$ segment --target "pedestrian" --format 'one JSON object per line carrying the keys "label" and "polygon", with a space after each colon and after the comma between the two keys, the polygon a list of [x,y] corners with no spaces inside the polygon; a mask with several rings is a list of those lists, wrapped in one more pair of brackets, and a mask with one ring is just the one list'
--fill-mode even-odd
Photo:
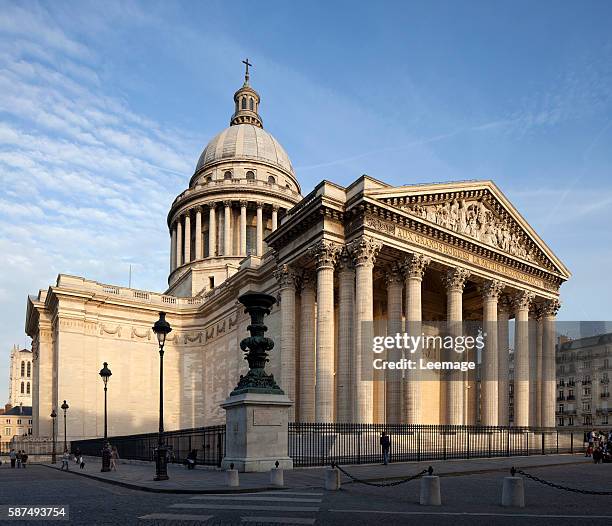
{"label": "pedestrian", "polygon": [[78,463],[80,467],[80,469],[84,469],[85,467],[85,462],[82,454],[80,454],[78,458]]}
{"label": "pedestrian", "polygon": [[195,468],[195,466],[197,458],[197,449],[193,449],[187,456],[185,463],[186,465],[188,470],[191,470]]}
{"label": "pedestrian", "polygon": [[112,446],[111,459],[111,463],[110,468],[112,472],[112,470],[117,471],[117,461],[119,460],[119,456],[118,451],[116,446]]}
{"label": "pedestrian", "polygon": [[22,466],[25,470],[27,464],[28,456],[24,449],[23,451],[22,449]]}
{"label": "pedestrian", "polygon": [[390,447],[391,443],[390,438],[385,431],[383,431],[380,438],[380,443],[382,450],[383,457],[383,461],[384,465],[388,464],[390,460]]}
{"label": "pedestrian", "polygon": [[78,464],[80,464],[80,460],[81,454],[80,448],[77,447],[74,454],[75,463]]}
{"label": "pedestrian", "polygon": [[12,468],[14,469],[15,468],[17,455],[13,447],[10,451],[9,456],[11,467]]}
{"label": "pedestrian", "polygon": [[18,450],[17,453],[16,457],[17,469],[21,468],[22,458],[21,450]]}
{"label": "pedestrian", "polygon": [[61,470],[64,470],[64,467],[68,472],[69,468],[70,455],[67,448],[65,448],[62,457],[62,463]]}

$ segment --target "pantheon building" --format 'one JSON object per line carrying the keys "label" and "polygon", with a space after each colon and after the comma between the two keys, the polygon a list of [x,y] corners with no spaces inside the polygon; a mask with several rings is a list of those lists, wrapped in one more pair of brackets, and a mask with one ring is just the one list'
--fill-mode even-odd
{"label": "pantheon building", "polygon": [[[168,430],[224,423],[223,402],[247,366],[239,346],[249,322],[236,298],[250,289],[272,293],[278,300],[266,322],[275,344],[268,368],[294,403],[290,419],[302,422],[338,422],[555,426],[555,325],[560,285],[571,276],[568,270],[491,180],[393,186],[365,175],[345,187],[324,179],[305,197],[286,151],[263,126],[259,95],[250,85],[248,75],[235,96],[230,126],[213,138],[203,150],[187,187],[172,203],[167,218],[169,241],[168,289],[161,293],[100,283],[83,277],[59,274],[56,283],[27,298],[26,331],[33,341],[33,435],[51,435],[51,411],[68,400],[67,425],[69,439],[103,436],[104,393],[98,371],[106,361],[113,372],[108,386],[109,436],[157,430],[159,365],[156,339],[150,328],[163,310],[173,328],[165,347],[165,423]],[[410,330],[435,335],[445,321],[456,323],[474,319],[487,334],[486,349],[475,357],[479,369],[465,373],[436,371],[413,377],[410,372],[392,380],[385,371],[374,371],[366,356],[373,337]],[[514,351],[514,422],[509,422],[509,347]]]}

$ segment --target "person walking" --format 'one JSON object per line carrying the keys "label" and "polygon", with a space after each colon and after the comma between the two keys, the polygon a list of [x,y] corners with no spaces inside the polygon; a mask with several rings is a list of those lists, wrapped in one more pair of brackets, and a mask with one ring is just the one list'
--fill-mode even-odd
{"label": "person walking", "polygon": [[390,462],[390,447],[391,443],[389,435],[384,431],[383,431],[380,438],[380,444],[382,449],[383,459],[383,464],[386,465]]}
{"label": "person walking", "polygon": [[80,448],[77,447],[75,451],[74,456],[75,462],[77,465],[80,464],[80,460],[81,454]]}
{"label": "person walking", "polygon": [[16,456],[17,469],[21,468],[22,459],[21,450],[18,450]]}
{"label": "person walking", "polygon": [[117,470],[117,461],[119,460],[119,456],[118,451],[116,446],[112,446],[110,470],[118,471]]}
{"label": "person walking", "polygon": [[70,455],[67,449],[64,449],[64,451],[62,457],[62,463],[61,470],[69,470],[69,467]]}
{"label": "person walking", "polygon": [[24,449],[23,451],[22,449],[22,466],[25,470],[27,464],[28,456]]}
{"label": "person walking", "polygon": [[15,468],[17,455],[13,447],[10,451],[9,456],[11,467],[12,468],[14,469]]}

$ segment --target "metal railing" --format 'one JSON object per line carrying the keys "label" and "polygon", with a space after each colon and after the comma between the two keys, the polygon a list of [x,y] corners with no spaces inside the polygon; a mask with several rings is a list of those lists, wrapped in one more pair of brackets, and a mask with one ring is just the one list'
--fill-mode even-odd
{"label": "metal railing", "polygon": [[[220,466],[225,452],[225,425],[195,428],[164,432],[164,440],[170,451],[170,462],[183,463],[186,459],[188,454],[193,450],[197,450],[196,464],[216,466]],[[158,433],[142,434],[112,437],[108,439],[111,445],[117,447],[120,458],[134,460],[153,461],[158,439]],[[104,438],[71,441],[71,450],[73,454],[78,448],[83,455],[100,456],[104,443]]]}
{"label": "metal railing", "polygon": [[329,465],[333,462],[339,464],[354,464],[375,463],[383,461],[379,437],[384,430],[391,437],[391,459],[396,462],[519,456],[542,454],[572,453],[581,449],[585,434],[581,431],[538,428],[428,425],[344,424],[338,423],[289,423],[289,453],[296,467]]}

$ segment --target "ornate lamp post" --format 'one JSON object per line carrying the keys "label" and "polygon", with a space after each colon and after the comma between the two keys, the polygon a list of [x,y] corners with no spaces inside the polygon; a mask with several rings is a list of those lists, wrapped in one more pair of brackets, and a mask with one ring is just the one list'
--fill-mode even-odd
{"label": "ornate lamp post", "polygon": [[163,362],[164,348],[166,337],[172,330],[171,325],[165,320],[166,312],[159,312],[159,318],[155,323],[152,329],[158,338],[160,359],[160,381],[159,394],[160,398],[159,403],[159,421],[158,444],[156,452],[156,475],[154,480],[158,481],[163,480],[168,480],[167,467],[167,449],[164,443],[163,412]]}
{"label": "ornate lamp post", "polygon": [[270,310],[276,301],[274,297],[268,294],[256,292],[247,292],[238,298],[239,302],[243,304],[246,312],[250,315],[251,323],[247,328],[251,335],[240,342],[240,347],[246,354],[245,358],[249,365],[249,370],[245,376],[241,375],[237,387],[231,392],[230,396],[246,393],[285,394],[276,383],[273,375],[265,372],[265,365],[268,360],[268,353],[274,346],[273,340],[264,336],[267,328],[264,322],[264,316],[270,314]]}
{"label": "ornate lamp post", "polygon": [[109,379],[112,374],[111,370],[108,367],[108,363],[104,361],[103,366],[99,373],[104,383],[104,445],[102,453],[102,466],[101,471],[106,472],[110,471],[110,456],[108,453],[106,445],[108,440],[107,427],[107,384]]}
{"label": "ornate lamp post", "polygon": [[67,449],[67,432],[66,417],[66,413],[69,408],[69,405],[68,405],[66,400],[64,400],[62,405],[60,406],[63,411],[64,415],[64,451],[68,450]]}
{"label": "ornate lamp post", "polygon": [[52,418],[52,463],[55,464],[56,462],[56,420],[57,414],[54,408],[49,416]]}

